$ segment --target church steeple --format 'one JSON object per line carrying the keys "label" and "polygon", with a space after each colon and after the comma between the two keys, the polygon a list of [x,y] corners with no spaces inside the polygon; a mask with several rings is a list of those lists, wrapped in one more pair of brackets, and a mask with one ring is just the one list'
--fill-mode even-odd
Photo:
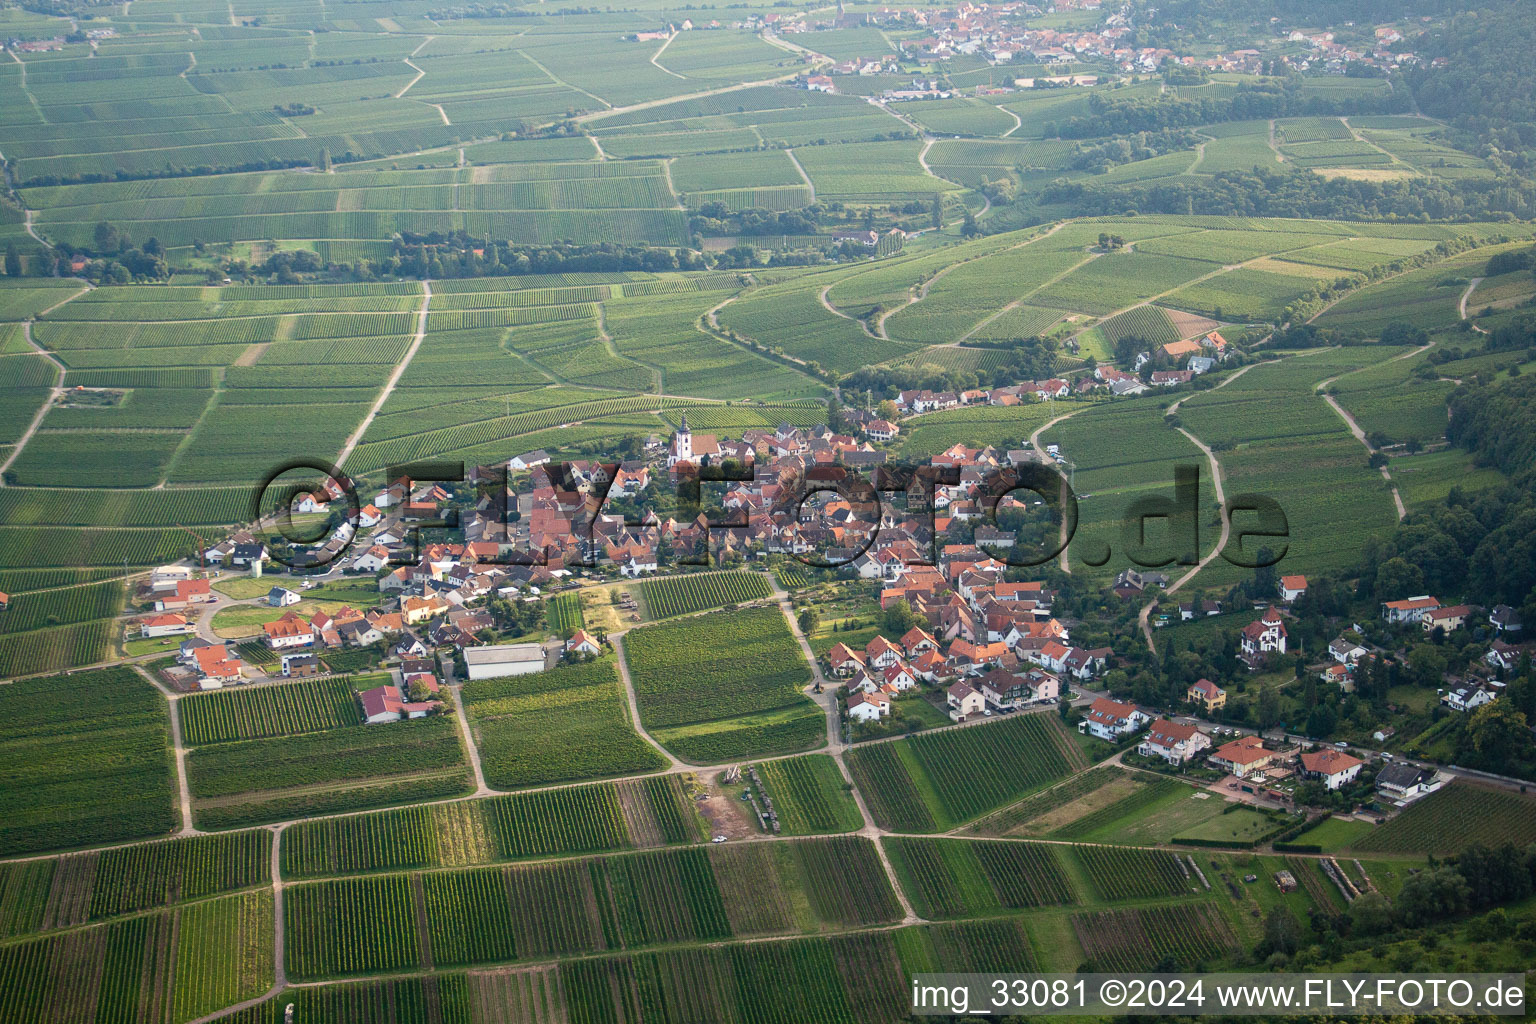
{"label": "church steeple", "polygon": [[689,428],[686,416],[686,411],[682,415],[680,428],[678,432],[685,435],[690,433],[690,428]]}

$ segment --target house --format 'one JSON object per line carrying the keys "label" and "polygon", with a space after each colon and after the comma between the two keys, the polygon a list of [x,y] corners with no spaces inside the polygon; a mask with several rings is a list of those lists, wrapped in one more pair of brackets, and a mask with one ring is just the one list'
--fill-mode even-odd
{"label": "house", "polygon": [[205,579],[177,581],[174,592],[155,601],[155,611],[164,611],[185,608],[194,604],[210,603],[216,600],[216,596],[212,593],[209,581]]}
{"label": "house", "polygon": [[1305,575],[1287,575],[1280,578],[1280,597],[1287,604],[1292,603],[1306,593],[1308,583]]}
{"label": "house", "polygon": [[264,624],[265,640],[267,647],[274,650],[302,646],[311,646],[314,641],[314,632],[311,623],[295,613],[290,611],[274,622]]}
{"label": "house", "polygon": [[541,671],[545,668],[545,655],[539,643],[520,643],[466,648],[463,653],[469,680],[475,680],[529,674]]}
{"label": "house", "polygon": [[1430,611],[1440,607],[1438,600],[1432,596],[1422,595],[1402,600],[1386,602],[1382,604],[1383,618],[1392,624],[1415,623],[1421,621],[1423,616]]}
{"label": "house", "polygon": [[510,458],[507,466],[511,471],[518,472],[529,470],[546,464],[551,461],[549,454],[541,449]]}
{"label": "house", "polygon": [[1466,712],[1496,700],[1497,695],[1493,690],[1479,683],[1469,683],[1447,690],[1440,698],[1441,704],[1455,711]]}
{"label": "house", "polygon": [[[1512,634],[1519,633],[1522,629],[1523,625],[1519,612],[1515,609],[1506,605],[1496,605],[1490,613],[1490,624],[1501,634]],[[0,601],[0,607],[3,607],[3,601]]]}
{"label": "house", "polygon": [[297,604],[301,601],[301,595],[293,591],[280,586],[273,586],[269,591],[266,599],[268,604],[273,607],[284,607]]}
{"label": "house", "polygon": [[1022,674],[1015,674],[1000,668],[994,668],[980,678],[979,686],[984,698],[999,706],[1017,706],[1060,697],[1060,681],[1058,677],[1042,670],[1032,669]]}
{"label": "house", "polygon": [[1207,759],[1209,764],[1239,777],[1244,777],[1261,772],[1272,764],[1277,756],[1277,752],[1265,748],[1262,739],[1255,735],[1246,735],[1220,746],[1211,752]]}
{"label": "house", "polygon": [[1365,762],[1344,751],[1329,749],[1301,754],[1300,759],[1303,778],[1320,780],[1327,789],[1336,790],[1353,781],[1359,774]]}
{"label": "house", "polygon": [[377,572],[389,565],[390,555],[389,549],[380,544],[375,544],[359,555],[352,561],[352,568],[359,571],[368,572]]}
{"label": "house", "polygon": [[1201,678],[1189,686],[1186,692],[1186,701],[1202,705],[1208,713],[1224,707],[1226,702],[1226,692],[1209,679]]}
{"label": "house", "polygon": [[290,653],[282,656],[281,665],[282,676],[291,678],[314,676],[320,672],[320,664],[317,656],[313,654],[299,653]]}
{"label": "house", "polygon": [[1468,605],[1457,605],[1428,610],[1419,621],[1426,632],[1432,632],[1436,627],[1447,633],[1460,629],[1473,611]]}
{"label": "house", "polygon": [[1178,341],[1162,345],[1162,352],[1171,359],[1177,361],[1188,356],[1199,355],[1202,351],[1201,343],[1194,341]]}
{"label": "house", "polygon": [[899,692],[903,692],[915,688],[917,684],[916,676],[904,662],[899,661],[880,672],[878,676],[882,689],[893,689]]}
{"label": "house", "polygon": [[1113,742],[1136,732],[1150,721],[1150,717],[1133,705],[1119,702],[1106,698],[1098,698],[1090,706],[1079,729],[1098,738]]}
{"label": "house", "polygon": [[186,616],[175,613],[167,613],[146,618],[140,622],[140,635],[144,638],[154,638],[187,634],[193,632],[194,626]]}
{"label": "house", "polygon": [[1351,665],[1369,653],[1368,649],[1361,644],[1346,637],[1341,636],[1330,643],[1328,649],[1330,656],[1341,665]]}
{"label": "house", "polygon": [[268,551],[265,545],[258,542],[236,544],[230,554],[231,564],[236,567],[245,567],[266,561],[268,557]]}
{"label": "house", "polygon": [[380,509],[370,502],[359,510],[357,522],[359,527],[367,529],[377,525],[383,518],[383,514]]}
{"label": "house", "polygon": [[405,718],[415,719],[424,717],[443,706],[440,701],[434,700],[419,702],[408,701],[399,688],[393,685],[384,685],[358,693],[366,725],[399,721]]}
{"label": "house", "polygon": [[898,435],[900,430],[899,426],[883,419],[875,419],[866,424],[865,433],[872,441],[881,442],[888,442],[892,440]]}
{"label": "house", "polygon": [[891,700],[887,695],[877,692],[872,693],[858,692],[849,697],[847,703],[847,711],[850,719],[861,722],[868,722],[889,716],[891,709]]}
{"label": "house", "polygon": [[1336,686],[1343,692],[1354,692],[1355,684],[1352,672],[1354,667],[1350,664],[1332,664],[1323,669],[1319,674],[1320,680],[1325,683]]}
{"label": "house", "polygon": [[1147,736],[1137,747],[1137,752],[1144,756],[1157,756],[1174,765],[1181,765],[1201,751],[1210,748],[1211,738],[1192,724],[1185,725],[1159,718],[1150,725]]}
{"label": "house", "polygon": [[867,664],[873,668],[884,669],[893,666],[901,657],[903,653],[901,649],[882,636],[877,634],[866,646],[864,652]]}
{"label": "house", "polygon": [[236,684],[242,681],[242,664],[238,658],[229,654],[225,644],[204,644],[192,650],[193,663],[199,675],[199,686],[203,689],[217,689],[227,684]]}
{"label": "house", "polygon": [[601,654],[601,648],[597,641],[579,628],[566,643],[565,648],[566,652],[577,654],[587,654],[595,656]]}
{"label": "house", "polygon": [[915,657],[925,652],[938,650],[938,644],[932,635],[918,627],[914,627],[900,638],[899,643],[909,657]]}
{"label": "house", "polygon": [[807,78],[806,83],[806,89],[826,93],[831,93],[835,91],[835,84],[831,77],[823,75],[812,75]]}
{"label": "house", "polygon": [[1506,643],[1501,640],[1494,640],[1484,658],[1485,663],[1507,672],[1513,671],[1517,668],[1524,653],[1522,648]]}
{"label": "house", "polygon": [[391,653],[402,658],[420,658],[428,656],[431,652],[427,644],[412,632],[406,631],[389,649]]}
{"label": "house", "polygon": [[3,592],[0,592],[0,611],[4,611],[8,608],[9,600],[9,595]]}
{"label": "house", "polygon": [[1404,762],[1384,766],[1377,775],[1375,786],[1381,794],[1393,800],[1406,801],[1439,789],[1443,783],[1435,770]]}
{"label": "house", "polygon": [[958,722],[972,715],[985,711],[985,699],[981,693],[964,682],[956,682],[946,689],[946,701],[950,709],[950,717]]}
{"label": "house", "polygon": [[1269,654],[1283,655],[1286,651],[1287,641],[1287,631],[1278,611],[1271,606],[1260,619],[1244,627],[1241,634],[1239,657],[1252,669],[1259,667]]}
{"label": "house", "polygon": [[850,676],[864,667],[864,654],[849,649],[843,642],[837,642],[828,653],[828,663],[834,675],[841,677]]}

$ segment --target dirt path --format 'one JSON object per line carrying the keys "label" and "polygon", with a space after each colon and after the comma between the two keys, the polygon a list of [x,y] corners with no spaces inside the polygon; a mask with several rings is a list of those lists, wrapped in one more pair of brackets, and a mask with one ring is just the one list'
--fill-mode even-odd
{"label": "dirt path", "polygon": [[356,446],[394,390],[422,343],[426,330],[431,297],[431,281],[423,279],[423,296],[414,337],[404,356],[395,368],[378,397],[360,425],[349,437],[335,460],[336,466],[343,467]]}
{"label": "dirt path", "polygon": [[821,305],[829,312],[838,317],[855,322],[868,337],[879,338],[869,327],[868,323],[864,320],[847,313],[832,304],[828,297],[828,293],[834,285],[829,283],[818,291],[818,299]]}
{"label": "dirt path", "polygon": [[667,158],[661,161],[664,179],[669,192],[676,200],[676,210],[687,210],[675,186],[672,175],[672,164],[675,158]]}
{"label": "dirt path", "polygon": [[650,59],[650,63],[667,75],[682,80],[687,80],[685,76],[672,71],[661,64],[659,59],[670,44],[676,38],[677,32],[668,35]]}
{"label": "dirt path", "polygon": [[[1380,364],[1374,364],[1340,374],[1319,382],[1315,387],[1332,410],[1340,417],[1356,440],[1366,447],[1369,454],[1376,454],[1379,450],[1372,445],[1355,418],[1325,390],[1337,380]],[[1398,488],[1390,473],[1390,467],[1385,464],[1378,469],[1383,479],[1388,483],[1399,521],[1406,517],[1406,508]],[[1394,362],[1420,355],[1434,347],[1435,341],[1391,358],[1386,362]]]}
{"label": "dirt path", "polygon": [[[1483,277],[1475,277],[1470,279],[1469,283],[1459,300],[1459,318],[1466,321],[1468,317],[1467,306],[1476,288],[1484,279]],[[1473,321],[1471,325],[1473,331],[1486,335],[1490,332]]]}
{"label": "dirt path", "polygon": [[179,796],[179,807],[182,824],[176,835],[189,836],[203,834],[194,827],[191,808],[191,798],[186,765],[187,752],[183,739],[178,706],[179,695],[172,692],[157,681],[147,670],[137,664],[132,666],[135,672],[162,692],[167,697],[173,749],[178,780]]}
{"label": "dirt path", "polygon": [[[827,718],[827,738],[826,753],[841,754],[845,748],[842,738],[836,696],[837,683],[825,678],[819,663],[795,617],[788,593],[781,588],[777,580],[770,575],[769,582],[775,599],[812,673],[813,683],[806,688],[806,695],[824,708]],[[819,694],[814,693],[816,685],[820,685],[823,692]]]}
{"label": "dirt path", "polygon": [[809,199],[811,203],[815,203],[816,199],[816,191],[814,183],[803,167],[793,149],[789,148],[784,151],[802,178],[809,191]]}
{"label": "dirt path", "polygon": [[[1080,408],[1051,419],[1034,430],[1029,437],[1031,448],[1038,452],[1041,451],[1040,438],[1046,430],[1086,410],[1092,406],[1085,405]],[[1070,573],[1068,549],[1066,544],[1068,524],[1063,515],[1059,537],[1063,546],[1058,559],[1059,568],[1064,572]],[[1061,479],[1061,501],[1064,508],[1069,496],[1069,483],[1064,475]]]}
{"label": "dirt path", "polygon": [[1102,253],[1093,253],[1064,272],[1055,276],[1000,308],[977,323],[958,339],[946,345],[951,346],[958,346],[971,338],[979,331],[1007,313],[1024,303],[1028,298],[1066,278],[1077,270],[1099,257]]}
{"label": "dirt path", "polygon": [[1022,120],[1016,113],[1003,107],[999,106],[996,108],[1014,119],[1015,124],[1001,135],[1000,138],[1007,138],[1022,126]]}
{"label": "dirt path", "polygon": [[467,710],[462,699],[463,684],[453,681],[451,667],[446,681],[454,700],[455,711],[454,715],[472,769],[476,788],[474,796],[486,796],[494,793],[486,783],[479,751],[468,718]]}
{"label": "dirt path", "polygon": [[636,733],[666,758],[673,770],[690,769],[694,767],[678,758],[665,748],[646,731],[641,723],[637,696],[627,664],[627,660],[623,645],[623,633],[610,633],[608,638],[615,650],[617,667],[625,690],[631,723]]}
{"label": "dirt path", "polygon": [[413,63],[411,59],[408,57],[403,59],[403,63],[412,68],[416,72],[416,76],[409,82],[404,85],[393,97],[397,99],[402,98],[421,78],[425,76],[425,71]]}
{"label": "dirt path", "polygon": [[42,404],[32,419],[27,428],[12,448],[10,453],[0,465],[0,487],[5,486],[4,474],[9,470],[38,430],[50,409],[60,400],[64,391],[63,387],[66,368],[54,355],[41,347],[32,339],[30,321],[23,324],[23,335],[28,344],[56,366],[56,379],[49,396]]}

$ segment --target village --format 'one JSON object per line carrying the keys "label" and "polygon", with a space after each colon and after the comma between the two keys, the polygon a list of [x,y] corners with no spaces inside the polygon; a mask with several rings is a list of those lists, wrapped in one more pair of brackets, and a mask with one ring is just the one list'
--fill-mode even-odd
{"label": "village", "polygon": [[[1007,387],[954,393],[902,392],[885,412],[845,410],[841,434],[826,426],[743,431],[739,439],[692,431],[684,415],[670,441],[649,440],[642,458],[616,463],[562,462],[539,450],[470,471],[468,482],[395,480],[368,492],[333,478],[294,499],[288,512],[323,528],[302,545],[251,526],[204,548],[196,564],[163,566],[143,581],[136,599],[145,610],[129,633],[175,654],[161,676],[175,689],[194,690],[384,669],[390,678],[357,693],[365,723],[383,723],[453,711],[451,683],[543,671],[559,661],[600,655],[606,644],[601,630],[557,630],[542,619],[552,598],[590,589],[618,582],[697,568],[796,564],[815,583],[792,601],[833,624],[818,665],[851,741],[986,723],[1020,713],[1060,713],[1103,757],[1203,784],[1224,798],[1279,812],[1320,805],[1371,820],[1439,787],[1450,777],[1446,765],[1391,753],[1395,730],[1384,723],[1364,743],[1333,740],[1266,715],[1265,701],[1286,687],[1353,700],[1405,681],[1413,644],[1463,634],[1489,638],[1471,669],[1441,681],[1433,696],[1437,715],[1464,716],[1498,701],[1531,659],[1516,609],[1443,603],[1429,594],[1384,601],[1369,622],[1346,622],[1324,648],[1302,657],[1292,638],[1314,587],[1303,575],[1278,575],[1269,594],[1217,593],[1165,600],[1167,573],[1127,567],[1095,598],[1068,577],[1009,565],[1010,549],[1032,537],[1031,502],[988,494],[989,474],[1069,461],[1059,447],[1001,450],[954,445],[926,462],[938,475],[927,503],[898,492],[889,506],[860,498],[861,473],[885,468],[906,423],[940,409],[1055,400],[1071,390],[1065,381],[1028,381]],[[1131,678],[1146,678],[1135,635],[1082,617],[1097,599],[1123,607],[1122,622],[1140,605],[1155,611],[1146,629],[1252,614],[1228,639],[1237,676],[1195,679],[1154,699]],[[220,609],[256,610],[259,634],[230,640],[212,628]],[[1217,333],[1170,355],[1216,362],[1227,348]],[[1081,383],[1105,390],[1142,378],[1105,365]],[[1246,677],[1262,681],[1258,704],[1230,702]],[[701,492],[688,512],[680,484],[702,476]],[[351,595],[351,603],[300,611],[330,593]],[[237,578],[249,596],[237,604],[219,590]],[[873,616],[875,633],[847,620],[850,614]]]}

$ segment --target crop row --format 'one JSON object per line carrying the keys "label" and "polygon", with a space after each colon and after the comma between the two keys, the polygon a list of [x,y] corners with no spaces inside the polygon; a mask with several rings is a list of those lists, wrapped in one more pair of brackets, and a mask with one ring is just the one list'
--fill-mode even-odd
{"label": "crop row", "polygon": [[1071,922],[1093,971],[1189,971],[1234,957],[1242,951],[1232,931],[1213,905],[1205,903],[1074,915]]}
{"label": "crop row", "polygon": [[14,633],[114,617],[122,609],[125,596],[124,584],[119,579],[49,590],[43,590],[14,597],[0,614],[0,633]]}
{"label": "crop row", "polygon": [[1137,848],[1090,845],[1073,846],[1074,854],[1084,866],[1092,884],[1100,897],[1109,901],[1186,894],[1190,891],[1192,882],[1175,855],[1166,851]]}
{"label": "crop row", "polygon": [[222,690],[183,698],[178,707],[187,743],[191,746],[319,731],[361,724],[361,713],[349,679],[334,678],[244,689]]}
{"label": "crop row", "polygon": [[975,914],[1075,902],[1075,892],[1055,848],[1042,844],[894,837],[883,840],[904,886],[922,917],[933,919],[961,917]]}
{"label": "crop row", "polygon": [[644,581],[638,587],[648,613],[652,618],[666,618],[717,607],[759,600],[769,596],[772,589],[761,574],[752,572],[727,572],[684,576],[673,576]]}

